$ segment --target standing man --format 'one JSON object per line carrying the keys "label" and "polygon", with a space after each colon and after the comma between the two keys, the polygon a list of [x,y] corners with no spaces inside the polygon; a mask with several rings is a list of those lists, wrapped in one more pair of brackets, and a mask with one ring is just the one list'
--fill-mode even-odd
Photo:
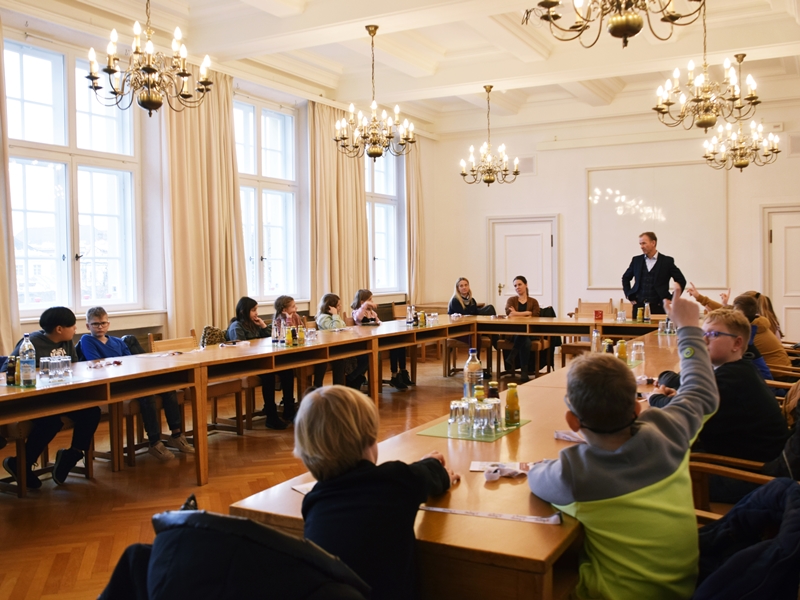
{"label": "standing man", "polygon": [[[633,315],[635,319],[638,308],[644,308],[645,302],[649,302],[651,313],[664,314],[663,300],[671,297],[669,290],[669,282],[671,278],[685,290],[686,280],[672,257],[661,254],[656,250],[657,240],[656,234],[652,232],[643,232],[639,238],[639,244],[643,254],[633,257],[629,266],[622,277],[623,290],[626,297],[633,305]],[[635,277],[635,283],[631,288],[631,281]]]}

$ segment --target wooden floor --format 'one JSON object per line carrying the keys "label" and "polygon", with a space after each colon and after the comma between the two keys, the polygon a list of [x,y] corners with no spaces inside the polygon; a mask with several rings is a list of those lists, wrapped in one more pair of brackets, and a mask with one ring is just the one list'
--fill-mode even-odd
{"label": "wooden floor", "polygon": [[[94,481],[71,475],[66,486],[58,486],[47,478],[41,490],[33,491],[23,500],[0,492],[0,599],[47,598],[95,598],[102,591],[121,553],[129,545],[137,542],[150,543],[154,537],[150,519],[153,514],[179,507],[188,495],[195,493],[201,509],[227,514],[229,504],[305,472],[301,462],[293,456],[293,430],[279,431],[266,430],[262,421],[242,437],[227,433],[215,433],[209,436],[209,484],[202,487],[195,486],[195,471],[192,456],[178,455],[178,459],[163,465],[147,454],[137,457],[137,466],[113,474],[107,462],[96,461]],[[380,440],[403,432],[447,413],[450,400],[461,397],[461,377],[442,378],[440,361],[430,360],[419,364],[418,386],[402,393],[385,386],[380,401]],[[99,447],[108,447],[108,426],[102,423],[95,440]],[[50,451],[69,445],[70,431],[59,434]],[[0,460],[13,454],[13,444],[0,452]],[[219,414],[233,414],[232,404],[223,408]]]}

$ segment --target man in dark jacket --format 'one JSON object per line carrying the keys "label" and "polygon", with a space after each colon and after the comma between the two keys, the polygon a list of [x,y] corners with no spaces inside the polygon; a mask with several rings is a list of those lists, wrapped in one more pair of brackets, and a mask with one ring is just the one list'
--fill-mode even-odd
{"label": "man in dark jacket", "polygon": [[[643,254],[633,257],[629,266],[622,277],[622,284],[625,297],[634,305],[632,314],[635,318],[638,307],[644,308],[646,301],[650,304],[651,313],[664,314],[663,300],[670,298],[669,283],[671,278],[685,290],[686,284],[686,279],[676,265],[673,258],[659,253],[656,249],[657,243],[656,233],[650,232],[643,232],[639,238],[639,244]],[[632,287],[630,283],[635,279]]]}

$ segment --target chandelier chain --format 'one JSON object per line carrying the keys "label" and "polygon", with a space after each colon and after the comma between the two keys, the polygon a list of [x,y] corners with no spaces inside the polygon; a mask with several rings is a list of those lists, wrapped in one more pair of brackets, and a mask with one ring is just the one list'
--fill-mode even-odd
{"label": "chandelier chain", "polygon": [[151,11],[150,0],[146,0],[146,14],[147,18],[146,27],[146,31],[150,32],[151,28]]}
{"label": "chandelier chain", "polygon": [[490,115],[490,91],[487,91],[487,138],[489,146],[491,146],[491,138]]}
{"label": "chandelier chain", "polygon": [[374,40],[374,33],[371,33],[371,69],[372,91],[372,100],[375,101],[375,63]]}
{"label": "chandelier chain", "polygon": [[703,37],[703,60],[704,68],[707,67],[707,38],[706,15],[706,8],[704,2],[702,9],[702,15]]}

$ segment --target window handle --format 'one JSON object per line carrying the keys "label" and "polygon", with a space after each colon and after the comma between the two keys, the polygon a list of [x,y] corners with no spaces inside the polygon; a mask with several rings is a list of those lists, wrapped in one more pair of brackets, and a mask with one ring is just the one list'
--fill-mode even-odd
{"label": "window handle", "polygon": [[84,256],[84,254],[80,254],[76,253],[75,256],[75,260],[78,261]]}
{"label": "window handle", "polygon": [[263,256],[261,256],[260,259],[260,261],[264,261],[269,259],[268,258]]}

